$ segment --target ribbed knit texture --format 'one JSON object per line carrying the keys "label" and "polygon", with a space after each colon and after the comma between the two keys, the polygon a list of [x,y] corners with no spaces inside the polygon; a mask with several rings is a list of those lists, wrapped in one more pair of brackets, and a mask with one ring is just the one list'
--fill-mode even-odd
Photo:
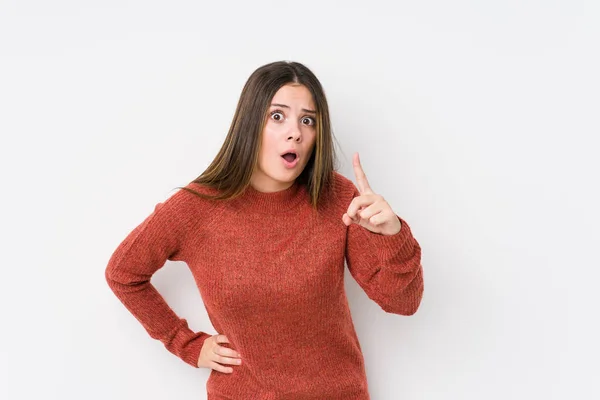
{"label": "ribbed knit texture", "polygon": [[[206,200],[180,189],[155,207],[153,212],[127,235],[114,252],[106,267],[106,278],[110,288],[153,338],[160,340],[167,349],[195,368],[204,340],[217,333],[225,334],[231,343],[221,343],[241,353],[242,365],[225,365],[234,369],[232,374],[212,370],[206,385],[209,400],[227,399],[240,400],[303,399],[368,400],[369,395],[363,356],[351,317],[344,286],[344,259],[354,278],[370,298],[386,312],[403,315],[412,315],[419,306],[424,289],[421,261],[421,250],[406,221],[399,217],[402,225],[400,232],[391,236],[376,234],[356,224],[347,227],[342,220],[342,215],[359,192],[352,181],[335,171],[333,182],[323,199],[323,210],[313,212],[305,186],[296,183],[286,190],[270,193],[259,192],[250,186],[240,197],[224,201]],[[185,319],[178,317],[150,282],[152,274],[164,265],[167,260],[184,261],[192,272],[215,332],[193,332]],[[216,193],[213,189],[191,182],[187,187],[203,193]]]}

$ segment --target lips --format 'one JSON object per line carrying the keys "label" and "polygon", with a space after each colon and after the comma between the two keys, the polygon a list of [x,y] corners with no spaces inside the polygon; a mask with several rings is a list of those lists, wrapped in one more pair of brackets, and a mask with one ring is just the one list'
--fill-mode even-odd
{"label": "lips", "polygon": [[293,162],[299,157],[297,151],[293,149],[289,149],[284,152],[280,155],[288,162],[291,163]]}
{"label": "lips", "polygon": [[299,157],[295,150],[288,150],[281,155],[281,158],[284,166],[289,169],[295,168],[299,161]]}

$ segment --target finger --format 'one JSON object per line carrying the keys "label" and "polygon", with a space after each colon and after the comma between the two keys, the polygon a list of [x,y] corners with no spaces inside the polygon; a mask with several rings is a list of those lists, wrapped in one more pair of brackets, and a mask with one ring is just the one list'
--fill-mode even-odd
{"label": "finger", "polygon": [[354,198],[351,202],[347,210],[348,216],[354,220],[361,217],[357,214],[361,208],[365,208],[369,206],[374,203],[375,199],[372,195],[362,195]]}
{"label": "finger", "polygon": [[213,361],[212,360],[209,364],[210,368],[211,368],[217,371],[225,373],[231,373],[233,372],[233,368],[231,367],[226,367],[219,364]]}
{"label": "finger", "polygon": [[214,336],[214,339],[216,343],[229,343],[229,340],[226,335],[223,335],[219,334]]}
{"label": "finger", "polygon": [[368,218],[370,224],[374,226],[378,226],[379,225],[385,221],[385,215],[384,210],[373,215]]}
{"label": "finger", "polygon": [[353,219],[349,217],[347,213],[344,213],[342,217],[342,219],[344,223],[346,226],[350,226],[352,223],[356,223],[359,221]]}
{"label": "finger", "polygon": [[362,168],[358,152],[354,154],[353,162],[354,172],[355,174],[358,188],[361,194],[367,193],[371,192],[371,189],[363,169]]}
{"label": "finger", "polygon": [[346,226],[349,226],[353,224],[357,224],[363,226],[364,224],[364,220],[357,216],[356,218],[351,218],[346,214],[344,214],[343,219]]}
{"label": "finger", "polygon": [[239,358],[231,357],[227,357],[221,356],[217,354],[213,354],[212,360],[221,364],[231,364],[240,365],[241,363],[241,359]]}
{"label": "finger", "polygon": [[238,357],[242,356],[236,351],[230,348],[229,348],[222,346],[215,346],[213,349],[213,353],[214,353],[220,356]]}
{"label": "finger", "polygon": [[375,202],[373,203],[367,207],[357,212],[357,216],[360,218],[365,219],[367,220],[376,215],[380,213],[384,210],[384,205],[380,202]]}

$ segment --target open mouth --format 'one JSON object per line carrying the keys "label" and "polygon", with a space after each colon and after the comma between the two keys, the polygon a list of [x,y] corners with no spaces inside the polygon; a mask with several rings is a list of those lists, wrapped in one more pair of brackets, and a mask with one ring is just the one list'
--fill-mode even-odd
{"label": "open mouth", "polygon": [[297,154],[293,153],[286,153],[281,156],[288,162],[291,163],[295,161],[297,157]]}

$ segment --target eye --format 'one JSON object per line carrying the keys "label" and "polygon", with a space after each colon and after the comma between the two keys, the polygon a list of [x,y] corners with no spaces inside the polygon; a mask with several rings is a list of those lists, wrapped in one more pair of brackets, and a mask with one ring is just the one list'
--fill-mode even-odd
{"label": "eye", "polygon": [[307,125],[311,126],[315,125],[315,119],[311,117],[305,117],[302,119],[302,123]]}
{"label": "eye", "polygon": [[275,110],[270,113],[272,119],[273,119],[276,121],[280,121],[284,119],[284,116],[282,112],[278,110]]}

